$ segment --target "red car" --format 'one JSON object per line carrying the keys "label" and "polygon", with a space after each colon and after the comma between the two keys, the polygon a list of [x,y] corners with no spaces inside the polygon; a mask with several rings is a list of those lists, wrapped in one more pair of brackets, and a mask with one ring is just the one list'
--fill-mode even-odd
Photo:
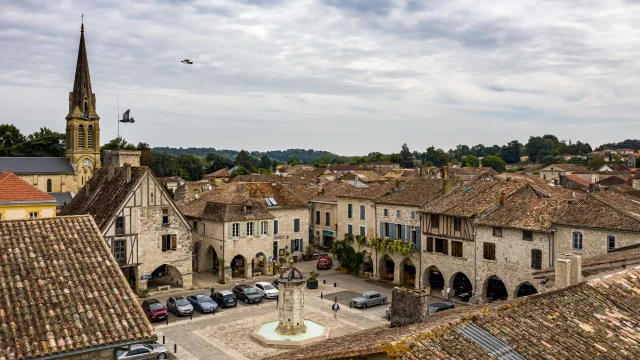
{"label": "red car", "polygon": [[168,313],[164,305],[159,301],[155,299],[151,299],[143,301],[142,306],[143,310],[145,314],[151,322],[155,321],[159,321],[168,318]]}
{"label": "red car", "polygon": [[322,258],[321,256],[317,262],[317,269],[331,269],[332,265],[332,260],[331,258],[327,256],[323,256]]}

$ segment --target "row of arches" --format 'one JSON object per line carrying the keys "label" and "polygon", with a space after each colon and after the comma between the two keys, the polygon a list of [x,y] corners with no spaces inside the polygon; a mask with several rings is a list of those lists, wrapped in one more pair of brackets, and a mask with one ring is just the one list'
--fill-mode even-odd
{"label": "row of arches", "polygon": [[[268,266],[269,257],[262,252],[257,252],[250,260],[240,254],[235,255],[232,259],[229,265],[231,269],[231,278],[240,278],[244,279],[249,277],[249,274],[266,273]],[[202,270],[207,271],[211,271],[220,277],[221,266],[220,259],[217,252],[213,246],[209,246],[205,252],[205,259]]]}

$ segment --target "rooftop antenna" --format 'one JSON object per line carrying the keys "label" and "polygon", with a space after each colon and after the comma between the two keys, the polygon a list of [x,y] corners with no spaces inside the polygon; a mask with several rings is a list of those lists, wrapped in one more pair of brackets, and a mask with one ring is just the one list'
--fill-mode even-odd
{"label": "rooftop antenna", "polygon": [[[119,125],[120,121],[119,104],[119,100],[117,97],[117,136],[119,139]],[[118,151],[119,149],[120,144],[118,142]]]}

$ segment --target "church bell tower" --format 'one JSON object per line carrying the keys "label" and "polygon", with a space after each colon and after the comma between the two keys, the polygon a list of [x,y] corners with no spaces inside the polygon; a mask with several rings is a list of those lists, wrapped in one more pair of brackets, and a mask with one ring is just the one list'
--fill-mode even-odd
{"label": "church bell tower", "polygon": [[66,130],[66,154],[75,170],[77,188],[82,187],[92,176],[95,170],[101,167],[100,156],[100,118],[96,112],[96,100],[95,95],[92,91],[84,33],[84,25],[82,24],[73,89],[69,94],[69,112],[66,118],[67,123]]}

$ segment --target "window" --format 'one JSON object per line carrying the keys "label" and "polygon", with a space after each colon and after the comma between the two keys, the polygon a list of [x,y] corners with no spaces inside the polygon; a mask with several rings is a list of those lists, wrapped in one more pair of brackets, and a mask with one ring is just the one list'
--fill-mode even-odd
{"label": "window", "polygon": [[459,241],[452,241],[451,244],[452,249],[451,250],[451,255],[454,257],[463,257],[463,243]]}
{"label": "window", "polygon": [[238,223],[233,223],[232,226],[232,232],[231,236],[234,237],[234,238],[239,236],[239,230],[240,224]]}
{"label": "window", "polygon": [[495,253],[495,244],[493,243],[484,243],[483,246],[483,255],[484,259],[491,260],[496,260]]}
{"label": "window", "polygon": [[416,219],[416,213],[415,211],[411,211],[410,213],[410,217],[412,220]]}
{"label": "window", "polygon": [[169,209],[167,208],[163,208],[162,211],[162,225],[169,225]]}
{"label": "window", "polygon": [[87,128],[87,144],[89,149],[93,148],[93,129],[92,125],[89,125]]}
{"label": "window", "polygon": [[163,252],[171,250],[176,250],[177,244],[176,234],[168,234],[166,235],[162,235],[162,250]]}
{"label": "window", "polygon": [[411,230],[410,238],[411,242],[417,245],[417,230],[415,226],[411,226]]}
{"label": "window", "polygon": [[352,224],[348,224],[347,232],[349,235],[353,234],[353,228]]}
{"label": "window", "polygon": [[439,215],[432,214],[430,217],[431,223],[431,228],[439,228]]}
{"label": "window", "polygon": [[609,235],[607,236],[607,240],[608,250],[616,249],[615,248],[615,236]]}
{"label": "window", "polygon": [[294,232],[300,232],[300,219],[294,219]]}
{"label": "window", "polygon": [[52,181],[51,179],[47,179],[46,184],[47,188],[47,192],[52,192]]}
{"label": "window", "polygon": [[538,249],[532,249],[531,252],[531,268],[534,269],[538,270],[542,269],[542,251]]}
{"label": "window", "polygon": [[303,240],[301,239],[294,239],[292,240],[291,241],[291,252],[297,252],[301,251],[302,247],[302,244]]}
{"label": "window", "polygon": [[325,214],[325,224],[326,226],[330,226],[330,214],[331,213],[327,212]]}
{"label": "window", "polygon": [[206,235],[206,225],[204,222],[202,225],[202,231],[203,229],[202,234],[205,235]]}
{"label": "window", "polygon": [[260,234],[263,235],[267,235],[268,231],[268,222],[266,221],[261,221]]}
{"label": "window", "polygon": [[385,208],[383,211],[383,215],[386,216],[388,216],[388,209]]}
{"label": "window", "polygon": [[435,247],[434,252],[441,253],[447,255],[448,253],[448,240],[444,239],[435,239]]}
{"label": "window", "polygon": [[493,236],[498,237],[502,237],[502,228],[500,227],[493,227]]}
{"label": "window", "polygon": [[249,222],[247,223],[246,224],[246,232],[247,236],[252,236],[254,228],[253,229],[254,224],[253,222]]}
{"label": "window", "polygon": [[396,235],[397,239],[404,239],[403,228],[405,227],[401,224],[395,224],[396,228]]}
{"label": "window", "polygon": [[433,246],[434,238],[432,237],[427,237],[427,247],[426,251],[429,252],[433,252]]}
{"label": "window", "polygon": [[126,262],[126,244],[125,240],[121,239],[115,239],[113,243],[114,249],[113,248],[114,257],[118,263],[119,264],[125,264]]}
{"label": "window", "polygon": [[274,235],[277,234],[278,234],[279,228],[279,224],[278,220],[274,220]]}
{"label": "window", "polygon": [[316,224],[320,224],[320,211],[316,211],[315,222]]}
{"label": "window", "polygon": [[384,223],[384,232],[383,236],[388,238],[390,235],[390,224],[388,223]]}
{"label": "window", "polygon": [[365,205],[361,205],[360,208],[360,220],[365,220],[366,216],[365,217],[366,213],[365,215],[366,208]]}
{"label": "window", "polygon": [[454,218],[454,231],[456,231],[460,232],[461,230],[461,225],[462,219],[460,218]]}
{"label": "window", "polygon": [[353,208],[352,210],[352,204],[348,204],[348,214],[347,214],[349,219],[350,219],[354,216],[351,215],[353,215],[352,212]]}
{"label": "window", "polygon": [[400,218],[401,216],[401,212],[402,211],[398,210],[396,212],[396,217]]}
{"label": "window", "polygon": [[360,226],[360,236],[365,237],[366,235],[366,228],[364,226]]}
{"label": "window", "polygon": [[83,125],[79,125],[78,130],[78,148],[84,148],[84,127]]}
{"label": "window", "polygon": [[197,233],[198,229],[198,225],[197,221],[193,221],[192,230],[192,231]]}
{"label": "window", "polygon": [[38,218],[38,212],[30,212],[29,214],[29,218],[31,219]]}
{"label": "window", "polygon": [[527,240],[532,241],[533,239],[533,232],[531,231],[523,231],[523,240]]}
{"label": "window", "polygon": [[115,225],[115,234],[117,235],[121,235],[125,234],[125,225],[124,220],[125,220],[123,216],[120,216],[116,218]]}
{"label": "window", "polygon": [[573,237],[572,248],[575,250],[583,250],[583,234],[580,232],[573,232],[573,234],[572,239]]}

